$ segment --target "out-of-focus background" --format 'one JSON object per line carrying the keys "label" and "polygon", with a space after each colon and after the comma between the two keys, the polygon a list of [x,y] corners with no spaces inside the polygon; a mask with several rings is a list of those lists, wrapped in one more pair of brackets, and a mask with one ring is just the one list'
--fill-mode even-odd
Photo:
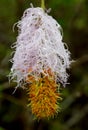
{"label": "out-of-focus background", "polygon": [[69,49],[72,53],[71,57],[75,60],[75,62],[71,67],[70,71],[68,72],[70,75],[69,80],[70,84],[67,85],[67,87],[62,89],[62,95],[63,99],[60,104],[61,108],[61,112],[53,119],[47,120],[39,120],[41,121],[34,120],[30,110],[26,105],[27,103],[26,95],[26,91],[20,88],[18,88],[16,92],[12,94],[16,85],[16,84],[12,83],[12,82],[9,84],[7,75],[9,74],[11,66],[10,60],[12,51],[10,47],[12,43],[16,41],[17,31],[17,27],[15,27],[15,32],[12,31],[13,24],[17,22],[21,17],[23,13],[23,12],[26,8],[30,7],[30,2],[32,2],[35,7],[40,5],[40,0],[0,0],[0,130],[88,130],[88,0],[46,0],[46,8],[52,8],[50,15],[52,15],[61,25],[63,29],[64,34],[63,39],[68,45]]}

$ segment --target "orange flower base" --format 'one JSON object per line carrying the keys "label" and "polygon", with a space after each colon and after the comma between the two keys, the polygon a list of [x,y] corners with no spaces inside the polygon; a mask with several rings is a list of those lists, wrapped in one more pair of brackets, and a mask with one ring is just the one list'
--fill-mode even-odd
{"label": "orange flower base", "polygon": [[53,117],[54,115],[58,113],[59,107],[57,103],[58,99],[62,99],[61,98],[58,92],[58,86],[53,75],[53,73],[52,75],[50,69],[48,72],[48,76],[47,76],[43,74],[41,75],[43,76],[39,76],[41,77],[37,79],[39,80],[34,80],[36,79],[32,76],[28,76],[27,81],[27,82],[31,82],[31,85],[29,85],[28,90],[28,98],[30,102],[29,104],[31,107],[32,112],[38,119],[45,118]]}

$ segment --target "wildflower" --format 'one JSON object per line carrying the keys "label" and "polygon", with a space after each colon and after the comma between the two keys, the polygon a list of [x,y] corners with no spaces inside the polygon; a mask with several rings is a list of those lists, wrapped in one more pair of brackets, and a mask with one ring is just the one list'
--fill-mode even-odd
{"label": "wildflower", "polygon": [[57,23],[57,21],[47,14],[43,9],[38,7],[37,8],[31,7],[33,8],[28,8],[24,13],[22,18],[18,23],[18,28],[19,34],[17,38],[17,40],[14,47],[15,47],[15,53],[12,59],[13,64],[11,70],[11,76],[13,80],[14,78],[16,83],[17,81],[18,86],[23,86],[25,82],[27,84],[28,92],[28,97],[32,111],[32,112],[36,117],[40,119],[42,118],[54,116],[58,111],[59,110],[59,106],[57,104],[59,98],[60,100],[60,95],[59,92],[58,93],[60,82],[64,87],[67,82],[68,75],[66,71],[67,68],[69,68],[71,62],[70,59],[70,53],[66,47],[64,42],[62,40],[61,30],[61,26]]}

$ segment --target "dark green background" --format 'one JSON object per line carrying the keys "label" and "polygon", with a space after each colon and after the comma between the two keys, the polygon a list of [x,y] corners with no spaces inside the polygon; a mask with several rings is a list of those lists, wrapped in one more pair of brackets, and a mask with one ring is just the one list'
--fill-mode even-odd
{"label": "dark green background", "polygon": [[30,2],[32,2],[35,7],[40,5],[40,0],[0,0],[0,130],[88,130],[88,0],[46,0],[46,8],[52,8],[50,15],[52,15],[61,25],[63,29],[64,35],[63,39],[68,45],[69,49],[72,53],[71,57],[76,61],[72,64],[70,71],[67,72],[70,74],[69,80],[70,84],[65,88],[61,89],[63,100],[60,104],[61,108],[61,111],[54,119],[37,121],[33,119],[30,109],[26,107],[27,102],[27,98],[26,91],[20,88],[13,94],[12,93],[16,84],[12,83],[12,82],[9,84],[7,76],[10,72],[11,64],[9,61],[10,60],[12,51],[10,47],[12,43],[16,41],[17,31],[17,27],[15,27],[15,32],[12,31],[13,24],[17,22],[21,17],[23,13],[23,12],[26,8],[30,7]]}

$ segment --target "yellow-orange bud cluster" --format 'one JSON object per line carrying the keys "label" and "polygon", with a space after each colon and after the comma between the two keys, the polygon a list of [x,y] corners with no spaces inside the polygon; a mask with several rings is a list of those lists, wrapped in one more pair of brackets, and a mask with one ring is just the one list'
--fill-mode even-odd
{"label": "yellow-orange bud cluster", "polygon": [[57,113],[59,109],[59,107],[57,103],[58,99],[60,99],[61,98],[57,90],[58,90],[58,86],[55,80],[55,78],[53,74],[52,75],[50,70],[48,70],[48,75],[41,74],[41,75],[37,80],[32,76],[28,76],[27,78],[27,82],[31,82],[31,85],[28,86],[28,98],[30,103],[29,104],[31,107],[32,112],[38,119],[45,118],[53,117],[56,113],[57,115]]}

